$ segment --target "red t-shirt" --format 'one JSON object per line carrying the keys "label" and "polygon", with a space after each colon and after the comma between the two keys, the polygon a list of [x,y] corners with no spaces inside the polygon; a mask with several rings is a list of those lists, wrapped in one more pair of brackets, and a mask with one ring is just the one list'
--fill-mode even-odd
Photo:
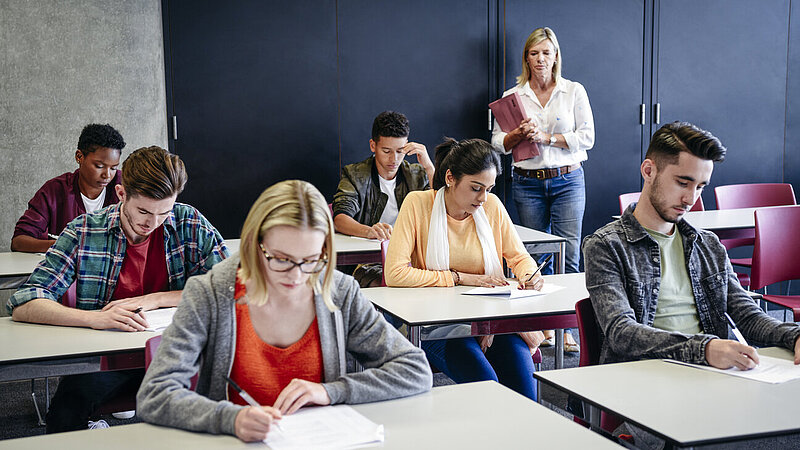
{"label": "red t-shirt", "polygon": [[116,300],[145,295],[150,293],[167,291],[169,287],[169,281],[166,260],[163,225],[154,230],[143,242],[136,244],[127,243],[126,251],[118,281],[111,300]]}
{"label": "red t-shirt", "polygon": [[[323,368],[322,353],[317,319],[315,318],[304,335],[296,342],[285,348],[281,348],[270,345],[261,340],[252,325],[248,306],[244,304],[236,304],[236,345],[234,359],[230,374],[231,379],[263,406],[273,406],[280,392],[295,378],[318,383],[322,382]],[[228,387],[228,397],[233,404],[248,405],[231,386]],[[235,298],[241,298],[245,293],[246,289],[237,276]]]}

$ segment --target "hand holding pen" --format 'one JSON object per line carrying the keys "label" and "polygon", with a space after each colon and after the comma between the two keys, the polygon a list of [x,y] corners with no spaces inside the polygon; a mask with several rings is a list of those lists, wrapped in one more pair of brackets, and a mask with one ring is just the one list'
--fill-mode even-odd
{"label": "hand holding pen", "polygon": [[740,370],[748,370],[757,366],[759,362],[758,354],[755,348],[749,346],[741,333],[738,329],[730,316],[726,313],[723,314],[732,328],[733,333],[737,339],[736,341],[725,339],[713,339],[706,344],[705,354],[706,360],[710,366],[722,369],[727,369],[732,367],[736,367]]}
{"label": "hand holding pen", "polygon": [[236,416],[234,426],[236,436],[243,441],[248,442],[263,441],[273,424],[280,432],[280,426],[277,421],[281,419],[282,416],[279,410],[271,407],[263,407],[257,402],[245,391],[236,384],[233,380],[226,376],[224,378],[239,394],[251,407],[242,409]]}
{"label": "hand holding pen", "polygon": [[519,289],[528,289],[541,290],[544,283],[543,277],[539,274],[543,267],[544,267],[549,263],[553,256],[551,253],[539,266],[534,273],[529,276],[526,280],[519,285]]}

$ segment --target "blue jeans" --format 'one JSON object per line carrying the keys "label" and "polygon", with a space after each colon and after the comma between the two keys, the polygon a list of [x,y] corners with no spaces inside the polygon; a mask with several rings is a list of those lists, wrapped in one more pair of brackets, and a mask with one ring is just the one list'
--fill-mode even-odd
{"label": "blue jeans", "polygon": [[454,339],[423,341],[421,345],[429,360],[438,368],[457,383],[494,380],[535,401],[537,400],[536,384],[533,377],[534,369],[533,362],[527,345],[517,334],[506,334],[504,335],[495,335],[493,343],[484,355],[476,338],[471,337]]}
{"label": "blue jeans", "polygon": [[[522,226],[556,235],[567,239],[566,246],[565,263],[566,273],[579,273],[581,229],[585,208],[585,184],[583,167],[572,172],[550,179],[541,180],[525,177],[513,172],[512,176],[513,182],[512,191]],[[553,273],[551,263],[541,271],[546,274]]]}

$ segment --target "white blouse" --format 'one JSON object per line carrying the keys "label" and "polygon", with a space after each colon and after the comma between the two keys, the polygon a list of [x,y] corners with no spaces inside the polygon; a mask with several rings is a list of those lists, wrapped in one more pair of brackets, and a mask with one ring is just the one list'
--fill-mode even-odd
{"label": "white blouse", "polygon": [[[563,134],[569,149],[538,143],[540,155],[530,159],[512,163],[516,167],[529,170],[533,169],[562,167],[584,161],[588,158],[587,151],[593,147],[595,137],[593,116],[585,88],[579,83],[560,78],[547,103],[543,108],[528,82],[521,86],[516,86],[504,92],[503,98],[517,91],[528,117],[532,117],[536,124],[548,134]],[[498,152],[505,154],[511,153],[502,146],[506,133],[501,130],[496,120],[494,120],[492,144]]]}

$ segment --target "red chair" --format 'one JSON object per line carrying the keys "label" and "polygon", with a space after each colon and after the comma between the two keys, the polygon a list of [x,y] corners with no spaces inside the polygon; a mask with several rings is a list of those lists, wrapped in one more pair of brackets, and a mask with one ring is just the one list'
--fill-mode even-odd
{"label": "red chair", "polygon": [[[621,194],[619,197],[620,214],[623,214],[625,210],[631,203],[638,202],[641,194],[640,192],[635,192],[633,193],[629,193]],[[704,205],[702,197],[698,197],[698,199],[689,211],[704,211]]]}
{"label": "red chair", "polygon": [[[147,340],[145,346],[145,369],[149,368],[152,361],[161,342],[162,336],[156,336]],[[190,390],[194,391],[196,389],[199,373],[196,373],[190,380]]]}
{"label": "red chair", "polygon": [[755,239],[751,275],[751,289],[765,289],[763,299],[770,303],[777,304],[792,311],[794,322],[800,321],[800,295],[766,295],[766,288],[769,284],[800,279],[800,206],[793,207],[755,210]]}
{"label": "red chair", "polygon": [[[796,199],[791,184],[767,183],[758,183],[754,184],[740,184],[720,186],[715,188],[715,196],[718,210],[727,209],[789,205],[796,205]],[[754,245],[754,230],[748,229],[735,232],[729,232],[732,236],[721,241],[727,250],[739,247]],[[732,258],[731,263],[738,266],[747,267],[752,267],[752,258]],[[741,284],[745,286],[752,286],[752,279],[745,274],[737,273]]]}
{"label": "red chair", "polygon": [[[579,367],[589,366],[599,364],[599,360],[602,341],[596,317],[590,299],[586,298],[577,302],[575,307],[581,347],[579,363]],[[611,434],[624,421],[617,417],[601,411],[600,427]],[[586,425],[585,421],[575,418],[576,422]]]}

